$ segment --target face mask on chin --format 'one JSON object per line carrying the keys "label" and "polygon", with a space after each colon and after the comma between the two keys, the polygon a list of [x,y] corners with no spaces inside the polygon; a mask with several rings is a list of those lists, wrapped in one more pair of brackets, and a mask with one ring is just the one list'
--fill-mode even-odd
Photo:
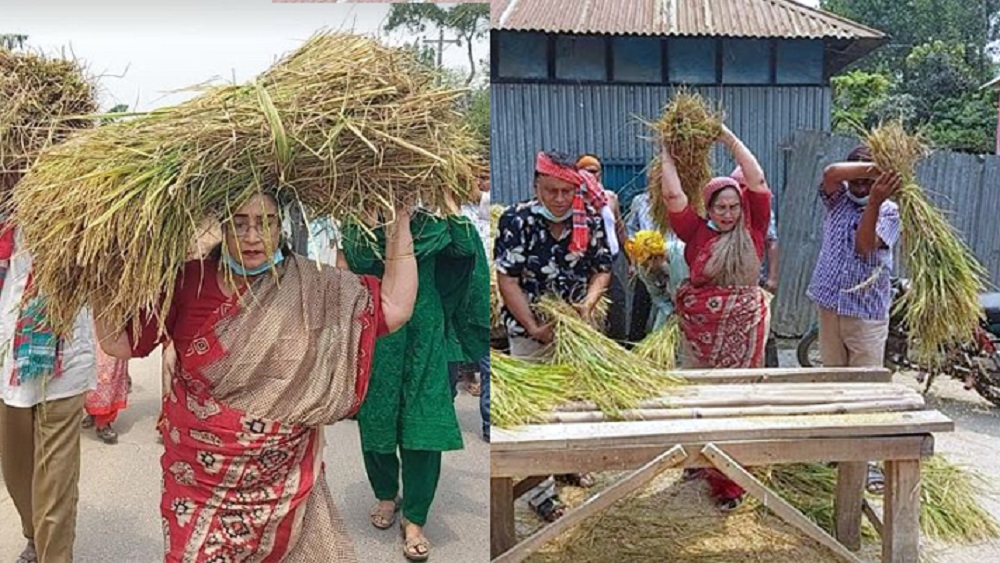
{"label": "face mask on chin", "polygon": [[560,223],[569,219],[573,213],[572,209],[562,216],[560,217],[555,216],[544,204],[538,203],[531,208],[533,212],[543,217],[547,220],[554,223]]}
{"label": "face mask on chin", "polygon": [[862,197],[856,195],[849,189],[847,189],[846,194],[849,200],[850,200],[857,205],[862,207],[867,206],[870,200],[870,195]]}

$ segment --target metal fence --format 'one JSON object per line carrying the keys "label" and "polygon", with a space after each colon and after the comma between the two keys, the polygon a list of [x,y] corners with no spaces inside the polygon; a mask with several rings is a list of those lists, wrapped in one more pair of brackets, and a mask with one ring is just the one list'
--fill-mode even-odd
{"label": "metal fence", "polygon": [[[792,135],[785,154],[787,175],[784,184],[776,187],[779,195],[778,225],[780,241],[780,285],[772,317],[775,330],[781,335],[799,335],[806,331],[815,320],[815,311],[805,294],[821,244],[824,209],[819,199],[818,188],[823,169],[828,165],[842,159],[858,143],[857,139],[816,131],[798,131]],[[962,238],[988,270],[993,284],[1000,282],[1000,157],[972,155],[941,151],[933,154],[918,166],[918,181],[938,208],[942,210]],[[897,267],[905,268],[905,259],[900,261],[897,251]]]}

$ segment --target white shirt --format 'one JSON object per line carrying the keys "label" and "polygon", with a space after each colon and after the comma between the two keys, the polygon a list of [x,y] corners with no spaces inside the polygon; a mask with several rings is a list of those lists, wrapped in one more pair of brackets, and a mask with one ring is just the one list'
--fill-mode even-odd
{"label": "white shirt", "polygon": [[308,244],[308,257],[312,260],[316,260],[327,265],[336,266],[337,262],[338,245],[340,237],[338,228],[328,216],[314,220],[309,224],[310,230]]}
{"label": "white shirt", "polygon": [[[44,397],[42,391],[42,380],[38,379],[16,385],[10,385],[13,363],[13,338],[20,310],[20,303],[32,266],[32,259],[28,252],[14,251],[0,297],[0,387],[3,402],[10,407],[31,408],[45,401],[51,401],[76,396],[96,387],[96,338],[94,334],[92,317],[87,309],[82,310],[75,320],[72,338],[64,343],[62,354],[62,372],[59,377],[47,379]],[[15,249],[23,247],[19,231],[16,231]]]}

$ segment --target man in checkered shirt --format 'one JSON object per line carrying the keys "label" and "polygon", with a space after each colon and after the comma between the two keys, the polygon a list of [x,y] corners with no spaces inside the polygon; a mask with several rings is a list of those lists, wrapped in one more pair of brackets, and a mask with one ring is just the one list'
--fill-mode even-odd
{"label": "man in checkered shirt", "polygon": [[[824,223],[822,248],[806,295],[818,306],[820,350],[824,366],[882,366],[889,325],[891,293],[890,274],[893,267],[893,248],[899,239],[901,228],[897,205],[889,200],[901,186],[898,174],[877,169],[866,146],[858,146],[848,156],[847,161],[830,165],[824,171],[820,194],[827,211]],[[875,493],[882,492],[885,478],[875,465],[869,463],[868,490]]]}

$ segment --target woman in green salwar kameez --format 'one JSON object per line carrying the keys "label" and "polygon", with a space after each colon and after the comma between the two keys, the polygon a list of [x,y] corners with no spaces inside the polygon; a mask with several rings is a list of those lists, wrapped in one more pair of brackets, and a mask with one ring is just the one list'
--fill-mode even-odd
{"label": "woman in green salwar kameez", "polygon": [[[368,394],[358,414],[364,461],[370,483],[379,502],[370,516],[374,526],[385,529],[392,526],[397,509],[403,512],[404,555],[411,560],[426,560],[430,546],[422,531],[435,494],[441,467],[441,452],[461,449],[463,444],[452,399],[447,368],[449,353],[445,335],[456,334],[467,357],[483,357],[489,346],[489,270],[482,242],[471,222],[464,217],[436,218],[420,211],[413,216],[411,229],[418,268],[418,291],[412,319],[398,331],[376,342]],[[381,276],[383,269],[384,232],[377,228],[374,242],[367,228],[346,224],[342,237],[343,257],[353,273]],[[399,500],[401,469],[403,498]]]}

